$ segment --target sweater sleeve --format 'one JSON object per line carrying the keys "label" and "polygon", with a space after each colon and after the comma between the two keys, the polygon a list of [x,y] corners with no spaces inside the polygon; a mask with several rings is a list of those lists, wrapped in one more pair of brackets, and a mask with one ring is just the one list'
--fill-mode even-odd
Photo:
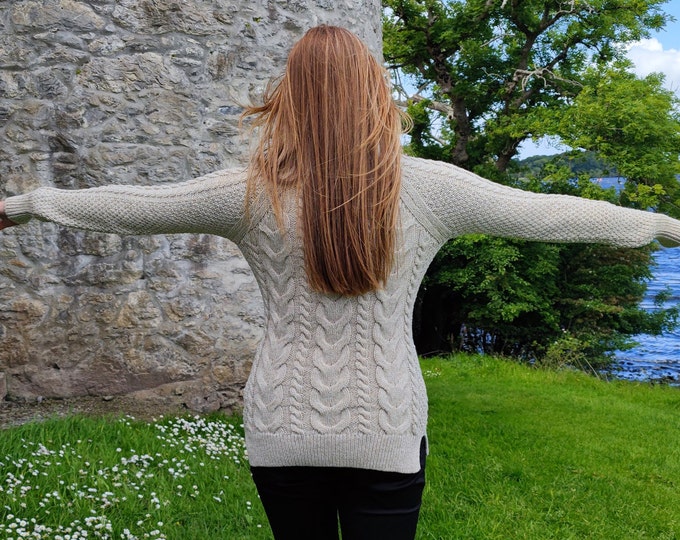
{"label": "sweater sleeve", "polygon": [[624,247],[638,247],[657,239],[667,247],[680,245],[680,221],[664,215],[621,207],[606,202],[565,195],[539,194],[505,186],[489,181],[461,168],[448,164],[414,158],[404,158],[404,170],[410,181],[435,232],[442,242],[461,234],[480,233],[511,238],[551,242],[584,242],[609,244]]}
{"label": "sweater sleeve", "polygon": [[120,234],[203,233],[217,234],[233,240],[237,239],[243,226],[245,191],[245,172],[233,170],[224,170],[181,183],[149,186],[114,185],[78,190],[67,190],[43,187],[23,195],[7,198],[5,207],[7,216],[16,223],[25,223],[33,218],[66,226],[99,232]]}

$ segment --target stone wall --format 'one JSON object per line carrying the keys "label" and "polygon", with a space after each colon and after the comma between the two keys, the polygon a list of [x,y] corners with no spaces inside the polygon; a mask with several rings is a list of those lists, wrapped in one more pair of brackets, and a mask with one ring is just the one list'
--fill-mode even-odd
{"label": "stone wall", "polygon": [[[180,181],[221,168],[245,164],[248,141],[236,127],[242,106],[258,98],[269,79],[281,71],[290,46],[308,28],[324,22],[353,28],[376,52],[380,50],[380,3],[376,0],[89,0],[12,0],[0,3],[0,196],[19,194],[39,186],[75,189],[115,183],[153,184]],[[226,408],[237,402],[262,330],[262,307],[257,286],[239,252],[228,240],[205,235],[126,237],[90,233],[34,222],[0,233],[0,391],[15,399],[130,394],[185,404],[195,410]]]}

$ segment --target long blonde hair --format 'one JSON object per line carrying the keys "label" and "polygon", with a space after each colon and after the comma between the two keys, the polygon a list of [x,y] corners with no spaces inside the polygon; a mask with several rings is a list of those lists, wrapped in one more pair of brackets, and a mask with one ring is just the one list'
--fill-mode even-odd
{"label": "long blonde hair", "polygon": [[282,222],[282,192],[296,187],[302,202],[299,219],[303,243],[305,267],[309,284],[317,292],[358,295],[384,286],[394,262],[401,178],[400,166],[402,114],[392,100],[390,84],[385,71],[358,37],[345,29],[324,25],[309,30],[291,50],[284,75],[265,95],[263,105],[248,108],[243,116],[254,116],[253,126],[260,128],[260,139],[249,168],[248,189],[252,193],[258,183],[263,183],[280,226]]}

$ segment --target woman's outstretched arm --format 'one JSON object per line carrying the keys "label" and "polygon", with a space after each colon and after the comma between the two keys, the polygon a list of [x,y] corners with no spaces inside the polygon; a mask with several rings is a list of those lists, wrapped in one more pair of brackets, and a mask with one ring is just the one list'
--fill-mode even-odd
{"label": "woman's outstretched arm", "polygon": [[236,235],[244,217],[245,172],[235,170],[224,170],[182,183],[149,186],[113,185],[80,190],[67,190],[52,188],[40,188],[26,194],[8,198],[0,207],[0,228],[25,223],[32,219],[53,222],[65,226],[105,233],[136,234],[209,233],[231,238]]}
{"label": "woman's outstretched arm", "polygon": [[405,169],[413,175],[416,188],[429,211],[442,241],[464,234],[474,233],[536,241],[604,243],[625,247],[642,246],[656,239],[663,245],[668,247],[680,245],[680,221],[661,214],[622,207],[605,202],[566,195],[539,194],[501,185],[449,164],[413,158],[405,158]]}

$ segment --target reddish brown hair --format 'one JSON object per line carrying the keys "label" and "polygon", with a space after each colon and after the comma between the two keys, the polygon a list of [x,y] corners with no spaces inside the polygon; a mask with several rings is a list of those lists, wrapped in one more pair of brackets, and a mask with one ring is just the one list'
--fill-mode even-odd
{"label": "reddish brown hair", "polygon": [[262,106],[248,108],[243,116],[254,115],[254,125],[260,128],[260,141],[252,157],[249,178],[249,189],[252,194],[255,184],[262,181],[280,225],[282,221],[281,195],[284,189],[296,188],[302,201],[299,220],[303,243],[305,266],[310,286],[318,292],[357,295],[380,288],[386,281],[394,261],[400,189],[401,113],[392,100],[391,89],[386,73],[361,40],[344,28],[321,26],[309,30],[291,50],[284,75],[266,94]]}

